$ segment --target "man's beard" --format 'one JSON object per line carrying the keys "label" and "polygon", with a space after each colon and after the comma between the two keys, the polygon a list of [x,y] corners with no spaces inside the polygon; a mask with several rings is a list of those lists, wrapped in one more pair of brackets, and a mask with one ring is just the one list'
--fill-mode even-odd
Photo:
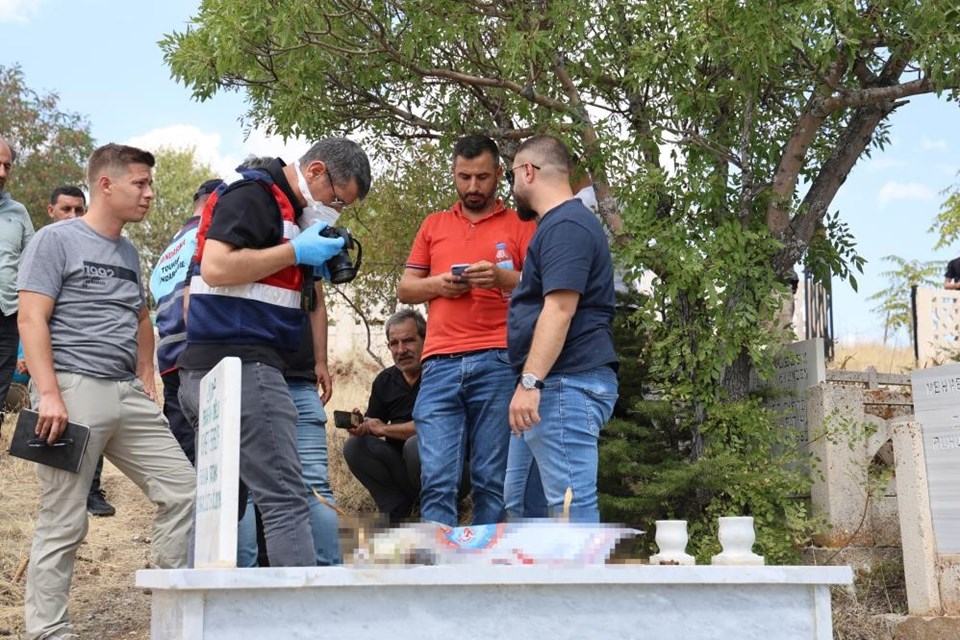
{"label": "man's beard", "polygon": [[[458,192],[463,208],[464,208],[470,211],[483,211],[491,202],[494,196],[486,194],[474,192],[468,193],[462,193]],[[478,205],[475,200],[472,204],[467,198],[480,200]]]}
{"label": "man's beard", "polygon": [[515,200],[517,214],[521,221],[527,221],[534,220],[538,217],[538,212],[532,208],[527,200],[514,192],[514,202]]}

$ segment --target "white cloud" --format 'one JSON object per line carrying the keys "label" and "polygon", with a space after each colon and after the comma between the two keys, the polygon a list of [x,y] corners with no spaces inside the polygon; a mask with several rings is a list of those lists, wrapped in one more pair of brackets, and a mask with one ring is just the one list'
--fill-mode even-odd
{"label": "white cloud", "polygon": [[207,133],[192,125],[172,125],[155,129],[129,139],[124,143],[151,151],[156,151],[161,148],[182,149],[194,148],[196,160],[209,164],[217,170],[222,159],[221,151],[222,139],[220,133]]}
{"label": "white cloud", "polygon": [[870,158],[866,164],[866,170],[873,172],[879,172],[894,168],[900,167],[906,165],[903,161],[887,155],[881,155]]}
{"label": "white cloud", "polygon": [[21,23],[26,22],[38,12],[42,0],[0,0],[0,23],[13,22],[17,22]]}
{"label": "white cloud", "polygon": [[[309,147],[309,143],[301,138],[291,139],[285,142],[281,137],[269,135],[263,129],[253,129],[245,142],[239,133],[237,140],[224,141],[220,133],[204,131],[193,125],[176,124],[152,130],[129,139],[124,143],[153,151],[163,147],[178,149],[194,148],[196,159],[210,165],[219,176],[229,181],[238,177],[234,169],[249,155],[280,157],[289,162],[301,156]],[[225,147],[243,149],[239,152],[226,150]]]}
{"label": "white cloud", "polygon": [[935,150],[942,151],[948,149],[948,144],[946,140],[942,139],[932,140],[924,136],[921,140],[921,146],[924,151]]}
{"label": "white cloud", "polygon": [[878,204],[881,209],[894,200],[914,200],[927,201],[932,200],[937,196],[934,190],[922,184],[916,183],[903,183],[892,181],[884,184],[879,191],[877,195],[877,200]]}
{"label": "white cloud", "polygon": [[291,162],[304,154],[311,147],[311,142],[302,137],[292,138],[285,141],[281,137],[268,134],[262,129],[258,128],[251,131],[246,140],[242,143],[245,153],[245,157],[249,155],[282,157],[286,162]]}

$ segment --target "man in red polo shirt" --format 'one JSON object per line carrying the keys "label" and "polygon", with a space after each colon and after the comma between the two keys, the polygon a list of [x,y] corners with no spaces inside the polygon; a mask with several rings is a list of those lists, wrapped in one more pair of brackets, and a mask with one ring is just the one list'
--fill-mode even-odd
{"label": "man in red polo shirt", "polygon": [[533,222],[523,221],[497,197],[497,187],[503,172],[496,143],[486,136],[472,135],[458,140],[453,152],[453,173],[459,200],[451,209],[429,215],[420,227],[398,288],[399,301],[410,304],[428,302],[428,328],[424,347],[421,385],[413,416],[418,435],[421,464],[421,518],[453,526],[457,516],[457,491],[465,454],[469,450],[474,525],[502,521],[504,514],[503,488],[509,435],[508,407],[517,379],[507,357],[506,322],[510,292],[516,287],[529,242],[536,228]]}

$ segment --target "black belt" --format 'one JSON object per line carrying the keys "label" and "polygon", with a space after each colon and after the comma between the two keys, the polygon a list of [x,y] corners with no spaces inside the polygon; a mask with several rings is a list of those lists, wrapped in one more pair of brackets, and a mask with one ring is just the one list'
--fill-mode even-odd
{"label": "black belt", "polygon": [[484,348],[486,349],[481,349],[445,354],[432,354],[422,360],[425,362],[434,359],[448,359],[459,358],[491,351],[500,350],[497,348]]}

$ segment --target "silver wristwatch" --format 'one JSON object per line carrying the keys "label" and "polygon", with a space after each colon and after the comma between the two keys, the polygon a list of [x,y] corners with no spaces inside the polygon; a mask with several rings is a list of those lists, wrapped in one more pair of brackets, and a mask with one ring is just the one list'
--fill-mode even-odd
{"label": "silver wristwatch", "polygon": [[521,374],[520,383],[521,387],[526,390],[539,389],[543,389],[544,385],[543,381],[537,378],[534,374],[528,373]]}

